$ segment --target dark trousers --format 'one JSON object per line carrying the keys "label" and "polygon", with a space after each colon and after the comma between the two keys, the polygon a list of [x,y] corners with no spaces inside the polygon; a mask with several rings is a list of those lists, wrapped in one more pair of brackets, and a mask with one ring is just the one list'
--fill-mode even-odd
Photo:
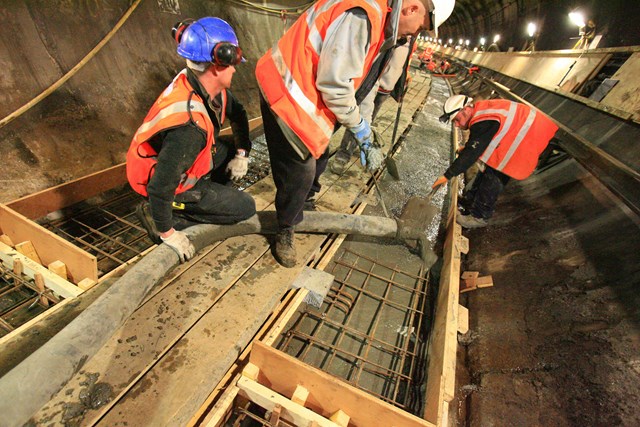
{"label": "dark trousers", "polygon": [[509,181],[510,177],[488,166],[485,166],[485,171],[477,174],[471,187],[464,195],[460,202],[460,204],[465,212],[477,218],[489,219],[495,211],[495,206],[499,195]]}
{"label": "dark trousers", "polygon": [[175,202],[184,204],[184,209],[173,209],[174,217],[176,221],[175,228],[182,229],[195,223],[232,224],[242,221],[254,215],[256,211],[255,202],[250,195],[238,190],[231,185],[226,169],[229,162],[235,155],[235,147],[232,137],[219,137],[216,141],[216,152],[214,158],[214,169],[206,176],[200,179],[193,188],[175,196]]}
{"label": "dark trousers", "polygon": [[317,160],[310,155],[306,160],[302,160],[283,133],[274,116],[269,106],[261,95],[261,110],[265,135],[271,164],[272,174],[276,187],[275,208],[276,206],[278,224],[281,229],[294,226],[302,221],[304,202],[315,195],[321,188],[319,178],[326,168],[328,160],[328,150]]}

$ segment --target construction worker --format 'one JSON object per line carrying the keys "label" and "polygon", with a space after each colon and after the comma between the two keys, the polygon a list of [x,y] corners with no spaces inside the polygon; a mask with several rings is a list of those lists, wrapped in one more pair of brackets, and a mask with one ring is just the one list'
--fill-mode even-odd
{"label": "construction worker", "polygon": [[510,179],[522,180],[530,176],[536,167],[539,157],[554,135],[558,128],[546,115],[524,104],[502,99],[495,99],[473,102],[473,98],[463,95],[454,95],[446,100],[440,121],[445,123],[452,119],[455,126],[464,130],[470,130],[470,135],[459,155],[443,175],[438,178],[431,187],[435,189],[444,184],[453,177],[464,172],[479,159],[484,168],[475,178],[471,188],[463,197],[460,202],[463,214],[458,216],[458,223],[465,228],[477,228],[486,226],[495,209],[497,198]]}
{"label": "construction worker", "polygon": [[[247,113],[229,90],[236,65],[244,61],[235,32],[227,22],[214,16],[177,24],[173,29],[174,38],[178,42],[177,53],[186,60],[186,67],[173,80],[154,103],[134,136],[127,154],[126,166],[129,183],[134,190],[148,199],[137,206],[136,213],[154,243],[164,242],[175,250],[182,262],[192,257],[196,251],[182,229],[197,223],[232,224],[255,215],[255,203],[251,196],[228,185],[230,180],[239,180],[246,174],[251,146]],[[234,138],[223,138],[218,135],[225,117],[231,121]]]}
{"label": "construction worker", "polygon": [[283,266],[293,267],[297,261],[293,243],[294,226],[302,220],[304,203],[320,189],[319,178],[327,166],[329,139],[340,124],[354,135],[362,152],[362,165],[373,172],[381,165],[383,158],[380,148],[374,145],[369,122],[361,116],[358,106],[378,79],[389,55],[397,40],[431,28],[430,12],[434,9],[431,0],[320,0],[312,5],[287,31],[277,43],[258,61],[256,75],[261,93],[261,108],[274,181],[277,189],[275,202],[279,229],[276,235],[274,255]]}
{"label": "construction worker", "polygon": [[[418,46],[416,37],[410,37],[405,40],[400,40],[396,45],[377,83],[359,106],[361,116],[370,123],[374,121],[381,107],[390,95],[399,103],[407,91],[412,78],[410,71],[410,61]],[[342,174],[357,146],[356,142],[351,133],[345,132],[339,148],[330,164],[330,169],[333,173]],[[438,28],[451,14],[456,0],[433,0],[433,11],[432,16],[434,33]],[[427,47],[418,58],[431,58],[433,51],[432,47]],[[307,200],[308,206],[312,206],[311,200]],[[403,81],[405,86],[400,87]]]}

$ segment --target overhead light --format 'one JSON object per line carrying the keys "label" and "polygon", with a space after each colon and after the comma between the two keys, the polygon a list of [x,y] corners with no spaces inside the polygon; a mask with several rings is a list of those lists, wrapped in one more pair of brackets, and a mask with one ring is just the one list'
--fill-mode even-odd
{"label": "overhead light", "polygon": [[493,39],[493,43],[497,43],[500,39],[500,35],[498,34],[496,34]]}
{"label": "overhead light", "polygon": [[453,44],[453,40],[451,37],[448,41],[449,44]]}
{"label": "overhead light", "polygon": [[532,22],[530,22],[527,26],[527,32],[529,36],[529,37],[533,37],[536,32],[536,24]]}
{"label": "overhead light", "polygon": [[468,46],[469,46],[470,42],[471,41],[467,39],[466,41],[465,39],[465,45]]}
{"label": "overhead light", "polygon": [[583,14],[579,12],[570,12],[568,16],[573,24],[574,24],[580,28],[585,26],[585,20]]}
{"label": "overhead light", "polygon": [[458,44],[461,45],[463,44],[463,39],[459,39],[459,40]]}
{"label": "overhead light", "polygon": [[480,39],[480,45],[482,45],[482,46],[486,43],[486,39],[483,37],[481,38]]}

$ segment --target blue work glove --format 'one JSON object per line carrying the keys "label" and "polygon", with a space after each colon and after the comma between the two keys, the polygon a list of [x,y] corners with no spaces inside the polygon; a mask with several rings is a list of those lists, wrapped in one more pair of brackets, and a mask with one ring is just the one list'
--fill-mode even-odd
{"label": "blue work glove", "polygon": [[368,122],[362,117],[360,123],[356,126],[349,129],[358,143],[360,149],[361,163],[363,167],[365,167],[371,171],[377,170],[381,165],[383,158],[380,148],[375,142],[373,137],[373,133]]}

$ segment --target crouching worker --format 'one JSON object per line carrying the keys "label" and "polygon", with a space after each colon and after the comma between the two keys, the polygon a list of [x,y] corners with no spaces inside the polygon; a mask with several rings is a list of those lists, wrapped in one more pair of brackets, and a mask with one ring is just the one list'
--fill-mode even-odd
{"label": "crouching worker", "polygon": [[[207,17],[194,21],[176,24],[172,32],[178,44],[177,53],[186,60],[187,68],[180,72],[154,103],[134,137],[127,154],[126,166],[129,183],[135,191],[148,199],[136,208],[136,213],[154,243],[165,243],[175,250],[182,262],[191,258],[196,251],[182,229],[198,223],[233,224],[255,215],[255,203],[251,196],[232,187],[229,180],[238,180],[246,174],[251,146],[247,113],[241,104],[234,98],[229,90],[236,65],[244,61],[237,37],[229,24],[219,18]],[[230,119],[234,138],[220,138],[219,132],[225,117]]]}
{"label": "crouching worker", "polygon": [[468,140],[456,159],[442,176],[434,182],[432,189],[444,184],[453,177],[463,173],[478,160],[484,165],[484,170],[477,175],[470,190],[465,193],[460,202],[464,214],[458,216],[458,223],[465,228],[477,228],[486,226],[495,209],[497,198],[511,178],[521,180],[530,176],[535,169],[539,158],[558,128],[546,115],[524,104],[502,99],[496,99],[473,102],[472,98],[462,95],[454,95],[444,103],[444,113],[439,120],[444,123],[452,120],[455,126],[461,129],[471,131]]}

